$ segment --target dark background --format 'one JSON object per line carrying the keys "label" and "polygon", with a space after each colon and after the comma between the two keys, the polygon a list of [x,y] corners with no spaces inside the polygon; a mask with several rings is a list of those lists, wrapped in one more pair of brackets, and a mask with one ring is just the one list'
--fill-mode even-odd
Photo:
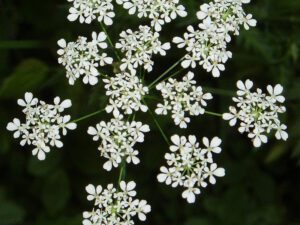
{"label": "dark background", "polygon": [[[226,168],[226,176],[217,180],[217,185],[206,188],[194,204],[189,205],[180,197],[182,189],[173,189],[155,180],[160,167],[164,162],[163,157],[168,148],[149,115],[141,113],[137,114],[137,119],[151,125],[152,132],[146,136],[146,142],[138,146],[141,154],[141,164],[137,166],[128,166],[126,179],[137,181],[138,198],[147,199],[153,207],[145,224],[161,225],[165,224],[180,225],[300,225],[300,181],[299,177],[300,153],[300,81],[299,72],[300,18],[300,0],[256,0],[245,7],[246,12],[253,14],[258,21],[257,27],[234,38],[229,48],[233,53],[233,59],[226,64],[226,70],[219,79],[214,79],[200,67],[194,70],[199,84],[213,88],[214,100],[208,106],[208,110],[222,113],[226,111],[231,101],[232,92],[238,79],[252,79],[257,86],[265,90],[265,85],[281,83],[285,88],[287,114],[281,119],[287,123],[290,137],[287,142],[277,141],[271,136],[268,143],[259,149],[253,149],[251,141],[219,118],[208,115],[192,118],[192,122],[187,130],[181,130],[174,126],[170,118],[160,117],[160,123],[168,136],[177,133],[212,137],[218,134],[223,140],[223,153],[214,157],[218,164]],[[64,68],[58,65],[56,53],[56,41],[62,37],[72,42],[79,35],[89,35],[93,31],[100,31],[100,26],[96,22],[91,25],[67,22],[68,6],[67,1],[53,0],[0,0],[0,176],[0,225],[70,225],[81,224],[83,210],[89,210],[93,207],[86,199],[85,186],[90,183],[105,185],[110,182],[116,183],[119,171],[105,172],[102,167],[104,161],[98,154],[97,145],[86,132],[88,126],[109,118],[105,113],[79,123],[78,129],[69,133],[63,140],[65,146],[62,150],[53,149],[44,162],[39,162],[36,158],[31,156],[31,148],[21,147],[5,128],[7,123],[15,117],[25,119],[15,101],[27,91],[31,91],[41,99],[52,101],[56,95],[73,100],[73,107],[68,111],[74,119],[104,107],[106,99],[101,82],[96,87],[85,86],[78,80],[74,86],[68,85]],[[188,17],[178,19],[165,27],[162,36],[163,41],[170,41],[173,36],[182,35],[187,25],[197,23],[195,13],[204,1],[192,0],[182,0],[189,13]],[[113,26],[108,28],[114,42],[122,30],[128,28],[136,29],[140,23],[147,24],[146,20],[140,21],[119,7],[115,7],[117,15]],[[185,53],[173,46],[166,57],[156,57],[155,70],[146,76],[148,84]],[[152,102],[151,109],[156,105]]]}

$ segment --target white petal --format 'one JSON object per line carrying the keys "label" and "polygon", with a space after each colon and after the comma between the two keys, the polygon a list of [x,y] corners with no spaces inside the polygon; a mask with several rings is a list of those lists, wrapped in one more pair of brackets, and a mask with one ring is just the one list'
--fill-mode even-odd
{"label": "white petal", "polygon": [[222,140],[220,138],[216,137],[214,137],[211,142],[211,147],[217,147],[221,144]]}
{"label": "white petal", "polygon": [[60,40],[59,39],[57,43],[61,48],[65,48],[67,45],[65,39],[61,39]]}
{"label": "white petal", "polygon": [[59,105],[64,108],[68,108],[72,106],[72,104],[71,100],[67,99],[68,100],[65,100]]}
{"label": "white petal", "polygon": [[178,146],[180,143],[180,139],[178,135],[173,135],[171,138],[171,140],[174,144]]}
{"label": "white petal", "polygon": [[219,168],[217,169],[212,173],[216,176],[221,177],[225,176],[225,169],[223,168]]}
{"label": "white petal", "polygon": [[85,187],[87,188],[85,188],[87,192],[88,193],[92,195],[93,195],[97,192],[94,191],[96,191],[94,185],[90,184],[87,186]]}
{"label": "white petal", "polygon": [[45,160],[46,156],[44,152],[45,151],[39,150],[38,153],[38,159],[42,161]]}

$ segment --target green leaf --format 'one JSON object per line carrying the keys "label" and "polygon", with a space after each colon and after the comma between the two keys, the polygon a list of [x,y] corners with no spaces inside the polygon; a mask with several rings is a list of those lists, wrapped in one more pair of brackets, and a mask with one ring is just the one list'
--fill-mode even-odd
{"label": "green leaf", "polygon": [[48,70],[48,66],[43,62],[36,59],[26,59],[18,65],[13,73],[4,80],[0,88],[0,97],[5,98],[14,98],[22,96],[26,91],[32,91],[37,90],[44,81],[47,75]]}
{"label": "green leaf", "polygon": [[267,162],[265,163],[271,163],[277,160],[284,154],[285,154],[287,149],[285,144],[277,144],[279,145],[275,145],[271,150],[270,148],[270,151],[265,161]]}
{"label": "green leaf", "polygon": [[59,163],[61,158],[59,154],[56,154],[56,152],[52,152],[51,154],[48,154],[47,159],[43,161],[38,160],[36,157],[30,157],[28,165],[28,171],[31,175],[38,176],[44,176],[48,174],[56,168],[56,167]]}
{"label": "green leaf", "polygon": [[0,224],[3,225],[11,225],[20,224],[24,221],[25,213],[24,209],[19,206],[15,203],[11,201],[5,200],[0,200]]}
{"label": "green leaf", "polygon": [[66,205],[70,196],[70,187],[68,178],[65,172],[63,171],[58,171],[52,174],[51,174],[44,184],[43,190],[42,193],[42,199],[43,203],[47,210],[50,214],[54,214],[63,209]]}

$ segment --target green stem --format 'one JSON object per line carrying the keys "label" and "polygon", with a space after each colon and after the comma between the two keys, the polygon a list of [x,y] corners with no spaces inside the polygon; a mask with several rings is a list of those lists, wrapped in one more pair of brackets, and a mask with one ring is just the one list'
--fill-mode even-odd
{"label": "green stem", "polygon": [[170,145],[170,143],[165,133],[156,119],[152,111],[151,111],[145,100],[142,100],[145,105],[148,106],[148,109],[149,113],[153,119],[156,125],[163,137],[167,144]]}
{"label": "green stem", "polygon": [[45,43],[41,41],[31,40],[9,40],[7,41],[0,41],[0,49],[28,49],[41,48],[45,48],[46,46],[46,44]]}
{"label": "green stem", "polygon": [[[185,69],[181,68],[180,70],[175,72],[169,76],[159,81],[162,82],[166,80],[175,76],[180,73]],[[155,86],[154,84],[153,86],[149,88],[149,90],[153,89]]]}
{"label": "green stem", "polygon": [[176,62],[164,72],[156,79],[149,85],[149,89],[153,86],[163,77],[176,67],[183,59],[182,57],[181,59]]}
{"label": "green stem", "polygon": [[119,186],[120,184],[120,183],[124,178],[126,174],[126,161],[122,161],[120,168],[120,171],[118,181]]}
{"label": "green stem", "polygon": [[215,116],[222,117],[222,114],[208,111],[205,111],[205,114],[211,115]]}
{"label": "green stem", "polygon": [[120,58],[119,54],[115,48],[115,47],[105,27],[101,21],[100,24],[100,25],[104,33],[106,34],[107,38],[107,39],[115,54],[119,61],[121,61],[121,56]]}
{"label": "green stem", "polygon": [[105,111],[105,109],[100,109],[102,110],[99,110],[95,112],[89,114],[74,120],[69,123],[76,123],[89,118],[101,113]]}

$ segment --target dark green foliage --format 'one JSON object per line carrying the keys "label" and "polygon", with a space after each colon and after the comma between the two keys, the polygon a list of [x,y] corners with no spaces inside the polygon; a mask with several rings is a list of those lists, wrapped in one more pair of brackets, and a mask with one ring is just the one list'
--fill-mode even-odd
{"label": "dark green foliage", "polygon": [[[230,103],[230,93],[235,90],[235,84],[238,79],[251,79],[262,88],[268,84],[281,83],[285,88],[287,112],[285,118],[290,136],[288,142],[279,142],[271,137],[269,143],[258,150],[253,149],[250,141],[219,118],[206,115],[193,119],[189,129],[183,131],[174,126],[171,120],[160,116],[158,120],[169,137],[173,133],[194,134],[199,137],[219,135],[223,140],[223,153],[216,157],[217,162],[226,168],[226,176],[218,180],[216,185],[208,187],[197,199],[197,204],[189,205],[180,197],[181,191],[157,183],[156,176],[168,148],[149,114],[137,114],[137,119],[149,123],[153,131],[146,136],[146,142],[138,146],[141,153],[141,164],[136,167],[128,166],[126,178],[136,180],[138,197],[148,199],[153,208],[145,224],[160,225],[166,224],[179,225],[300,225],[300,103],[299,49],[300,43],[300,0],[255,0],[245,9],[258,20],[258,27],[249,31],[243,31],[240,36],[234,38],[229,48],[233,53],[233,59],[226,64],[226,71],[219,80],[214,79],[201,68],[195,70],[199,84],[208,87],[228,90],[225,95],[214,95],[214,103],[209,104],[208,110],[223,113]],[[67,22],[68,5],[67,1],[57,0],[4,0],[0,1],[0,172],[0,225],[70,225],[81,224],[81,215],[83,211],[91,208],[86,199],[85,186],[90,183],[105,185],[109,182],[117,183],[118,169],[108,173],[102,170],[103,161],[97,150],[97,145],[86,132],[88,126],[109,118],[106,114],[101,114],[86,121],[80,121],[78,129],[63,138],[64,148],[59,150],[53,149],[44,162],[40,162],[31,156],[30,148],[22,148],[5,129],[7,123],[15,117],[21,118],[21,112],[16,103],[17,98],[22,98],[25,91],[31,91],[41,99],[49,100],[56,96],[73,100],[73,106],[68,112],[75,118],[91,113],[104,107],[106,100],[101,82],[95,87],[87,87],[78,82],[73,86],[69,86],[64,71],[56,62],[56,41],[63,37],[71,42],[79,35],[88,35],[93,31],[100,31],[100,24],[85,25]],[[183,34],[187,25],[197,23],[195,13],[204,1],[194,0],[180,0],[189,9],[189,16],[167,25],[163,33],[163,41],[170,41],[173,36]],[[120,31],[127,28],[137,28],[139,21],[118,6],[114,25],[108,29],[114,42]],[[183,51],[173,46],[166,58],[155,58],[155,68],[153,73],[146,75],[146,83],[150,83],[168,67],[181,58]],[[152,109],[156,103],[155,99],[146,99]]]}

